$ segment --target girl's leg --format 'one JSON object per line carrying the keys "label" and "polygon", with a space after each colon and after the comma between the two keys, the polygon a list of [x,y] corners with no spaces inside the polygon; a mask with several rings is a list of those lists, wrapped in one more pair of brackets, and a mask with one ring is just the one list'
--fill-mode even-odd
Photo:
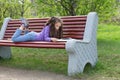
{"label": "girl's leg", "polygon": [[30,32],[28,31],[30,30],[26,29],[24,30],[24,34],[26,34]]}
{"label": "girl's leg", "polygon": [[27,41],[34,40],[35,36],[35,32],[30,32],[24,35],[21,35],[22,31],[23,31],[24,27],[21,26],[20,28],[16,30],[16,31],[12,37],[12,41],[15,42],[22,42]]}
{"label": "girl's leg", "polygon": [[[35,32],[30,32],[24,35],[20,35],[16,37],[16,35],[12,37],[12,41],[14,42],[18,42],[31,41],[35,40]],[[19,29],[15,32],[17,33],[19,30]]]}
{"label": "girl's leg", "polygon": [[16,30],[12,37],[12,41],[14,41],[17,37],[21,36],[22,30],[20,28]]}

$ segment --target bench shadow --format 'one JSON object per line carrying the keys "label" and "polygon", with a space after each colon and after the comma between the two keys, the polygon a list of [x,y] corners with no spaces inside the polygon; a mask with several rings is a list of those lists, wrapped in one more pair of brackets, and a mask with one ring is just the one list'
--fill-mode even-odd
{"label": "bench shadow", "polygon": [[87,63],[84,68],[84,73],[87,73],[91,71],[92,69],[92,65],[89,63]]}

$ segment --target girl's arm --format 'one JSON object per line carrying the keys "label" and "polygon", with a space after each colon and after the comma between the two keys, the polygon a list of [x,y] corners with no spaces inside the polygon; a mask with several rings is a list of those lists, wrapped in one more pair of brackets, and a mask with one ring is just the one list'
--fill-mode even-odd
{"label": "girl's arm", "polygon": [[46,26],[44,29],[44,39],[45,41],[49,41],[50,43],[51,39],[49,36],[49,33],[50,29],[49,31],[49,26]]}
{"label": "girl's arm", "polygon": [[44,37],[45,41],[50,41],[48,42],[53,41],[54,42],[58,40],[57,38],[53,38],[49,37],[49,33],[50,29],[49,31],[49,26],[46,26],[44,30]]}
{"label": "girl's arm", "polygon": [[55,42],[59,39],[56,38],[51,38],[51,41]]}
{"label": "girl's arm", "polygon": [[30,32],[30,30],[29,29],[25,29],[24,32],[24,34],[26,34]]}

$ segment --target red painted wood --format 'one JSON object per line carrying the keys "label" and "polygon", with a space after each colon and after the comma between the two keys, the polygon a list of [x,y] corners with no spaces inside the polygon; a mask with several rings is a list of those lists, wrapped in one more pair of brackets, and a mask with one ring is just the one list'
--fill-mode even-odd
{"label": "red painted wood", "polygon": [[61,48],[61,49],[65,48],[65,42],[47,42],[43,41],[45,42],[40,41],[36,41],[26,42],[17,42],[15,43],[11,41],[5,40],[0,40],[0,45],[3,46],[7,46],[20,47],[25,47],[38,48]]}

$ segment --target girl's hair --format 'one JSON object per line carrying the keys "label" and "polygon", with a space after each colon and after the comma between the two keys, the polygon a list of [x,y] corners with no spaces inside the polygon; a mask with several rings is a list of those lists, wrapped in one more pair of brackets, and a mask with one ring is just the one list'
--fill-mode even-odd
{"label": "girl's hair", "polygon": [[[61,19],[55,17],[51,17],[46,24],[47,27],[49,24],[50,28],[50,31],[49,36],[51,37],[60,38],[58,39],[62,38],[62,31],[63,33],[62,28],[62,23]],[[56,31],[55,27],[55,23],[57,23],[57,22],[61,23],[61,25],[59,29],[59,30]]]}

